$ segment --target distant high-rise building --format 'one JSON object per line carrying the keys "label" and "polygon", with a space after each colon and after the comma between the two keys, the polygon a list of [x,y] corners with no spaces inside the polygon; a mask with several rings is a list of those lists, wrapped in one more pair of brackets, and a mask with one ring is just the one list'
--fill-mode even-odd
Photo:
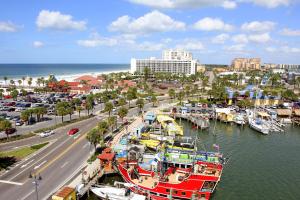
{"label": "distant high-rise building", "polygon": [[170,49],[168,50],[164,50],[162,54],[162,55],[163,60],[192,60],[193,58],[192,54],[193,53],[182,50],[178,49],[174,50]]}
{"label": "distant high-rise building", "polygon": [[164,58],[160,59],[153,58],[147,59],[138,59],[132,58],[131,61],[131,73],[134,74],[136,73],[143,74],[145,68],[149,68],[151,72],[151,73],[162,72],[167,72],[177,74],[183,74],[188,75],[195,74],[197,70],[197,66],[198,64],[197,60],[193,59],[192,53],[182,50],[165,50],[167,51],[163,51],[162,57]]}
{"label": "distant high-rise building", "polygon": [[261,59],[259,58],[235,58],[232,62],[232,66],[233,70],[238,71],[257,70],[260,70],[261,66]]}

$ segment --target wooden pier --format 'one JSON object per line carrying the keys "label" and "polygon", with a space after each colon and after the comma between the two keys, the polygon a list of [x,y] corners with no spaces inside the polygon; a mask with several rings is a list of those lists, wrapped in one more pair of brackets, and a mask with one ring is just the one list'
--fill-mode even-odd
{"label": "wooden pier", "polygon": [[209,124],[209,119],[205,119],[204,117],[199,114],[185,114],[175,113],[170,114],[176,119],[176,118],[183,119],[184,119],[192,123],[197,129],[201,129],[201,130],[209,128],[210,122]]}

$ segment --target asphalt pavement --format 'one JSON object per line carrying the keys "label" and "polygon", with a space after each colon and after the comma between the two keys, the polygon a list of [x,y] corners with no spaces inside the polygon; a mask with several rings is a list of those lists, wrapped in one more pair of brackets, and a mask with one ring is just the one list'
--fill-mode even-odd
{"label": "asphalt pavement", "polygon": [[[97,125],[97,123],[107,117],[106,113],[101,115],[72,125],[80,129],[79,133],[74,136],[68,136],[67,132],[71,127],[64,127],[57,129],[55,134],[47,138],[34,137],[26,140],[10,143],[0,146],[1,151],[4,149],[10,149],[6,146],[12,146],[9,148],[15,148],[21,146],[28,145],[48,141],[51,143],[44,148],[26,158],[11,169],[0,176],[0,199],[13,200],[29,200],[36,199],[35,186],[34,188],[33,180],[28,178],[30,173],[40,174],[43,180],[39,181],[38,191],[39,199],[46,199],[50,196],[62,186],[76,174],[78,173],[89,157],[92,150],[92,148],[85,136],[88,131]],[[138,108],[129,109],[128,117],[136,116],[139,110]],[[145,105],[144,110],[148,110],[153,105],[150,103]],[[166,99],[159,104],[167,103]]]}

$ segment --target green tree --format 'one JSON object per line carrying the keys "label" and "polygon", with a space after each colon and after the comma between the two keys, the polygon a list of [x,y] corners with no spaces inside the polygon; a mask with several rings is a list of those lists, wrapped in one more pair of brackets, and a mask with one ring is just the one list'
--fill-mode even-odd
{"label": "green tree", "polygon": [[14,89],[10,92],[10,94],[14,100],[18,100],[17,99],[19,93],[18,90]]}
{"label": "green tree", "polygon": [[24,82],[25,84],[26,77],[23,76],[22,78],[23,86],[24,88]]}
{"label": "green tree", "polygon": [[22,96],[26,96],[27,95],[27,91],[23,89],[21,89],[20,92],[22,95]]}
{"label": "green tree", "polygon": [[180,91],[177,96],[177,97],[179,101],[181,105],[182,103],[182,101],[184,96],[184,92],[182,91]]}
{"label": "green tree", "polygon": [[118,102],[119,107],[120,106],[122,106],[126,105],[126,100],[124,98],[120,98]]}
{"label": "green tree", "polygon": [[128,105],[129,105],[128,107],[130,108],[130,105],[131,100],[135,99],[134,98],[134,94],[132,92],[128,91],[126,97],[128,101]]}
{"label": "green tree", "polygon": [[0,89],[0,98],[2,101],[4,90],[3,89]]}
{"label": "green tree", "polygon": [[20,85],[21,87],[22,81],[23,80],[18,80],[19,87]]}
{"label": "green tree", "polygon": [[113,132],[113,128],[115,127],[117,118],[115,116],[111,116],[107,118],[107,123],[109,128],[110,127],[111,128],[111,132]]}
{"label": "green tree", "polygon": [[13,85],[15,85],[15,81],[14,80],[10,80],[10,84]]}
{"label": "green tree", "polygon": [[94,99],[93,94],[92,96],[91,94],[87,96],[86,101],[85,107],[87,111],[88,116],[89,115],[89,111],[93,109],[94,107]]}
{"label": "green tree", "polygon": [[144,81],[147,82],[148,79],[151,72],[150,68],[148,67],[144,67],[143,72],[144,77]]}
{"label": "green tree", "polygon": [[152,104],[153,108],[158,101],[156,96],[154,95],[152,95],[151,98],[151,99]]}
{"label": "green tree", "polygon": [[174,99],[176,94],[175,95],[175,90],[173,89],[169,89],[168,92],[169,97],[172,99]]}
{"label": "green tree", "polygon": [[22,111],[20,117],[22,121],[27,122],[28,125],[30,115],[31,115],[29,110],[24,110],[26,111]]}
{"label": "green tree", "polygon": [[4,131],[6,132],[7,138],[8,140],[9,136],[9,135],[6,131],[7,130],[10,128],[12,128],[12,125],[10,121],[6,120],[1,120],[0,123],[0,131]]}
{"label": "green tree", "polygon": [[105,102],[105,106],[104,111],[109,113],[109,117],[110,116],[112,111],[114,107],[112,103],[111,102],[107,102],[106,104]]}
{"label": "green tree", "polygon": [[136,104],[140,110],[140,112],[141,112],[144,106],[144,99],[140,98],[136,101]]}
{"label": "green tree", "polygon": [[8,77],[6,76],[3,77],[3,78],[5,82],[5,86],[7,83]]}
{"label": "green tree", "polygon": [[78,113],[79,114],[79,118],[80,118],[80,114],[83,109],[82,106],[76,106],[76,110]]}
{"label": "green tree", "polygon": [[124,116],[125,117],[128,113],[128,109],[125,107],[121,107],[118,111],[118,115],[121,119],[123,123]]}
{"label": "green tree", "polygon": [[64,121],[64,116],[68,114],[69,114],[69,109],[68,111],[69,104],[66,102],[58,102],[56,105],[56,111],[57,115],[61,116],[62,122]]}
{"label": "green tree", "polygon": [[94,149],[96,150],[97,144],[103,143],[103,134],[100,133],[99,129],[95,128],[93,128],[93,129],[89,131],[86,137],[89,142],[94,145]]}

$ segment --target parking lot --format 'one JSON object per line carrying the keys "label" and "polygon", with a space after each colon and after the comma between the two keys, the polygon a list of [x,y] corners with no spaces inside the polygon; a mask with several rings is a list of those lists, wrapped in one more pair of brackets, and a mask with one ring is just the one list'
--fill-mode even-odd
{"label": "parking lot", "polygon": [[[13,135],[16,134],[20,135],[31,132],[45,127],[49,127],[61,123],[61,116],[55,116],[55,106],[57,102],[62,101],[69,101],[73,98],[79,98],[83,99],[86,97],[83,95],[77,95],[61,94],[57,94],[51,93],[53,94],[29,94],[24,97],[20,95],[15,101],[11,98],[4,99],[0,100],[0,118],[8,120],[12,123],[12,128],[16,130],[9,134]],[[30,117],[28,122],[23,121],[21,118],[21,112],[30,109],[37,108],[42,107],[46,109],[47,114],[44,114],[40,119],[40,121],[37,120],[37,116],[33,113]],[[78,112],[73,112],[72,119],[75,119],[79,117]],[[0,138],[4,138],[8,136],[6,134],[3,130],[0,134]],[[64,116],[64,121],[69,121],[70,119],[68,116]],[[85,111],[82,111],[81,116],[87,115]],[[95,108],[100,107],[96,106]]]}

